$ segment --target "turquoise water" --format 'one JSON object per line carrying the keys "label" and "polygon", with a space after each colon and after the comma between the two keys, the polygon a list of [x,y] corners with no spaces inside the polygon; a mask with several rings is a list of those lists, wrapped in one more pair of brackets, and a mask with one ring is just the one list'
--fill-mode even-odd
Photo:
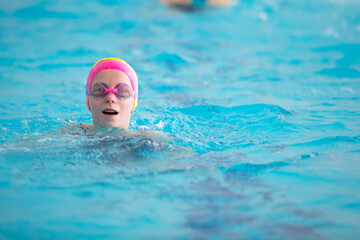
{"label": "turquoise water", "polygon": [[[360,2],[351,0],[285,1],[239,1],[236,6],[228,8],[204,8],[186,11],[168,7],[156,1],[128,1],[104,0],[84,2],[79,0],[49,1],[0,1],[0,173],[0,239],[306,239],[360,239],[360,103]],[[61,134],[58,128],[69,123],[91,123],[91,117],[85,105],[85,81],[92,64],[101,58],[110,56],[121,57],[130,63],[138,73],[140,83],[139,104],[132,117],[131,127],[140,130],[158,130],[170,134],[173,140],[166,146],[159,146],[149,138],[126,139],[111,137]]]}

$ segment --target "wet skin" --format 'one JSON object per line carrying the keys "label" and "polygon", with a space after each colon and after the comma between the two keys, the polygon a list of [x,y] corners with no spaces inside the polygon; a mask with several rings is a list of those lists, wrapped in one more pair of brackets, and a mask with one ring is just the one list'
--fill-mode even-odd
{"label": "wet skin", "polygon": [[[132,111],[135,99],[133,96],[123,99],[119,99],[115,94],[110,92],[106,94],[103,98],[97,98],[89,95],[89,99],[93,122],[94,127],[116,127],[124,129],[128,129],[129,127]],[[92,82],[92,86],[101,83],[106,87],[111,89],[115,88],[120,84],[125,84],[131,88],[131,84],[130,80],[126,74],[118,70],[109,69],[107,70],[103,70],[96,74]]]}

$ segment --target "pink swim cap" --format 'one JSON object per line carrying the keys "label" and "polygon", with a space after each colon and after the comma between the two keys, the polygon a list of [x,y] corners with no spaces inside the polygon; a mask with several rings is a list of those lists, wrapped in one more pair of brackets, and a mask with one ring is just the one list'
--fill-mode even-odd
{"label": "pink swim cap", "polygon": [[[131,66],[121,59],[117,58],[104,58],[95,63],[89,73],[87,80],[86,90],[89,90],[91,87],[92,81],[96,74],[99,72],[103,70],[110,69],[119,70],[123,72],[127,75],[130,80],[132,89],[135,93],[135,100],[134,105],[132,111],[134,110],[137,105],[138,91],[138,79],[136,73]],[[86,103],[90,112],[91,112],[89,101],[89,97],[90,96],[86,95]]]}

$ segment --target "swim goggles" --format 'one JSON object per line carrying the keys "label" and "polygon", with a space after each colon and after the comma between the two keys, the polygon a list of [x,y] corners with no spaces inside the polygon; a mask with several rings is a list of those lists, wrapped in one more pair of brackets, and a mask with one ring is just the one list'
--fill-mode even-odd
{"label": "swim goggles", "polygon": [[98,83],[90,88],[90,89],[86,91],[86,94],[98,98],[103,98],[107,93],[111,92],[113,93],[120,99],[128,98],[132,96],[136,97],[136,93],[128,86],[124,84],[119,84],[116,88],[112,89],[109,89],[105,87],[102,83]]}

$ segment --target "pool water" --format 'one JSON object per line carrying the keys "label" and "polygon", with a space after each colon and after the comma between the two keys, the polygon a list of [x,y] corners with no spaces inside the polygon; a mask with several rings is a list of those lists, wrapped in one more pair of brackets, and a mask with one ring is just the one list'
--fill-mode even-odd
{"label": "pool water", "polygon": [[[42,1],[38,0],[0,2],[0,167],[0,239],[360,239],[360,3],[354,0],[280,1],[238,1],[236,6],[224,8],[203,7],[187,11],[169,7],[155,0]],[[85,81],[92,64],[102,58],[111,56],[123,58],[133,66],[139,77],[139,105],[133,114],[131,125],[133,129],[162,131],[172,136],[172,141],[163,147],[146,137],[130,139],[100,135],[62,134],[58,127],[70,128],[69,123],[91,123],[91,116],[85,104]]]}

